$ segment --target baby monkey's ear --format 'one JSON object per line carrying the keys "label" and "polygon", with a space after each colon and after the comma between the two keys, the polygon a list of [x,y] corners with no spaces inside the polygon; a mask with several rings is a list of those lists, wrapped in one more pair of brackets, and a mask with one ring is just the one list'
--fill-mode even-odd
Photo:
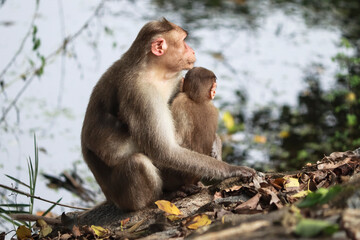
{"label": "baby monkey's ear", "polygon": [[209,96],[211,100],[214,99],[216,92],[217,84],[215,81],[212,85],[211,89],[210,90]]}

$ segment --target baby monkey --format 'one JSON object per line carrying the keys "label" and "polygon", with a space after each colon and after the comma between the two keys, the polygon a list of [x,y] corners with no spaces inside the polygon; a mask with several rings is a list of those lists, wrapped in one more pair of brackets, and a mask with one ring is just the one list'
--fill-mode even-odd
{"label": "baby monkey", "polygon": [[[171,106],[171,110],[175,126],[177,142],[183,147],[207,155],[211,156],[221,161],[221,140],[216,134],[218,122],[218,111],[211,100],[214,99],[217,85],[215,73],[203,67],[195,67],[187,72],[183,81],[182,90],[174,99]],[[181,174],[180,176],[170,170],[164,173],[164,177],[170,181],[164,181],[164,188],[170,190],[182,185],[195,184],[201,179],[201,176],[192,176]]]}

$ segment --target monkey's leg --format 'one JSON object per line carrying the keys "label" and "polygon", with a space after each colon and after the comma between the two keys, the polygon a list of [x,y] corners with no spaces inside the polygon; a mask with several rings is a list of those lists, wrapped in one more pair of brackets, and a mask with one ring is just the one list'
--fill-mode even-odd
{"label": "monkey's leg", "polygon": [[107,198],[121,209],[134,211],[145,207],[156,201],[160,197],[162,190],[162,181],[160,177],[158,169],[154,166],[149,158],[142,154],[135,154],[126,159],[122,159],[118,165],[113,167],[111,173],[109,180],[110,188],[105,194]]}

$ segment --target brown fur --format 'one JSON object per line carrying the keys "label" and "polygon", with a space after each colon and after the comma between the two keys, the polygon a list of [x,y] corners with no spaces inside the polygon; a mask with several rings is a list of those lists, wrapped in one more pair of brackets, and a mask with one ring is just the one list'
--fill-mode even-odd
{"label": "brown fur", "polygon": [[[216,79],[215,74],[211,71],[201,67],[195,67],[187,72],[183,84],[183,92],[179,93],[172,102],[171,109],[177,135],[177,142],[183,147],[207,155],[212,156],[214,143],[216,138],[216,134],[218,122],[218,112],[211,100],[210,95],[210,91]],[[191,174],[186,174],[169,169],[162,169],[163,177],[169,181],[164,182],[164,189],[169,190],[177,188],[183,185],[196,184],[202,177]],[[216,151],[221,152],[221,143],[218,150],[217,148]]]}
{"label": "brown fur", "polygon": [[165,167],[181,172],[213,178],[223,178],[233,176],[242,176],[249,177],[255,173],[253,169],[237,166],[232,166],[205,155],[200,154],[181,147],[176,143],[173,121],[168,105],[169,100],[176,87],[181,79],[181,71],[192,68],[195,61],[194,51],[185,43],[186,31],[162,18],[162,21],[152,21],[144,26],[127,52],[106,71],[95,86],[90,98],[83,125],[81,137],[81,141],[83,156],[105,195],[108,201],[112,202],[118,207],[125,210],[135,210],[140,209],[154,202],[161,196],[163,183],[168,179],[162,179],[159,170]]}
{"label": "brown fur", "polygon": [[216,77],[214,73],[204,68],[198,67],[192,69],[186,74],[183,85],[183,93],[181,93],[175,98],[171,107],[172,114],[175,124],[175,129],[179,136],[179,144],[184,147],[206,155],[211,155],[213,145],[215,138],[218,122],[218,112],[209,97],[209,93],[214,82],[216,82]]}

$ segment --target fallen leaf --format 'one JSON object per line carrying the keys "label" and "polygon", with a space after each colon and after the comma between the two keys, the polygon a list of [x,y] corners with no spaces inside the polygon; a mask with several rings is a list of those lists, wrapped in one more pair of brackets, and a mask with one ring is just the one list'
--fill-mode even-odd
{"label": "fallen leaf", "polygon": [[290,196],[293,198],[302,198],[308,195],[311,191],[307,190],[302,190],[304,191],[301,191],[293,195]]}
{"label": "fallen leaf", "polygon": [[109,234],[111,232],[107,229],[105,229],[99,226],[91,225],[91,229],[94,231],[95,235],[101,238]]}
{"label": "fallen leaf", "polygon": [[239,186],[235,185],[235,186],[230,187],[232,188],[226,189],[224,190],[227,192],[232,191],[236,191],[241,189],[242,187],[243,186]]}
{"label": "fallen leaf", "polygon": [[222,198],[222,196],[221,192],[215,192],[214,196],[214,200]]}
{"label": "fallen leaf", "polygon": [[72,233],[74,237],[80,237],[81,235],[81,234],[80,230],[78,226],[74,225],[72,228]]}
{"label": "fallen leaf", "polygon": [[209,218],[206,214],[201,214],[196,216],[195,216],[191,218],[187,225],[187,228],[195,230],[199,228],[204,226],[209,225],[211,224],[211,220]]}
{"label": "fallen leaf", "polygon": [[120,228],[122,232],[123,230],[123,229],[125,226],[130,220],[130,218],[126,218],[126,219],[120,221]]}
{"label": "fallen leaf", "polygon": [[271,197],[270,200],[269,204],[271,205],[273,204],[279,209],[283,207],[283,205],[280,200],[278,196],[274,192],[269,189],[265,188],[261,188],[260,190],[259,188],[259,192],[269,196]]}
{"label": "fallen leaf", "polygon": [[40,238],[45,237],[51,233],[52,232],[52,228],[42,219],[38,219],[40,220],[37,220],[37,224],[40,226],[40,230],[39,235]]}
{"label": "fallen leaf", "polygon": [[31,236],[31,230],[25,226],[23,225],[21,226],[19,226],[16,232],[17,237],[19,240],[26,239],[30,238]]}
{"label": "fallen leaf", "polygon": [[297,178],[287,177],[285,177],[283,178],[287,181],[286,182],[284,185],[285,188],[296,188],[300,186],[299,181]]}
{"label": "fallen leaf", "polygon": [[241,204],[234,209],[237,213],[242,212],[244,210],[255,210],[259,202],[261,195],[262,194],[258,193],[256,195],[247,201]]}
{"label": "fallen leaf", "polygon": [[169,214],[178,215],[182,215],[182,212],[172,203],[166,200],[159,200],[155,202],[159,209]]}
{"label": "fallen leaf", "polygon": [[124,226],[130,221],[130,218],[125,218],[127,219],[121,220],[120,224],[121,222],[121,226],[125,227]]}
{"label": "fallen leaf", "polygon": [[42,215],[46,212],[42,211],[37,211],[36,214],[38,216],[43,216],[53,218],[57,217],[56,216],[54,213],[50,212],[49,211],[46,215]]}
{"label": "fallen leaf", "polygon": [[324,233],[327,235],[331,235],[336,232],[338,231],[339,227],[337,224],[333,224],[326,221],[321,220],[309,219],[302,219],[297,225],[295,229],[295,233],[300,236],[306,238],[310,237],[314,237],[320,234],[320,233]]}
{"label": "fallen leaf", "polygon": [[60,237],[60,240],[67,240],[72,237],[71,234],[67,233],[64,234],[63,233]]}
{"label": "fallen leaf", "polygon": [[178,215],[172,215],[174,214],[166,216],[170,221],[175,221],[181,219]]}

